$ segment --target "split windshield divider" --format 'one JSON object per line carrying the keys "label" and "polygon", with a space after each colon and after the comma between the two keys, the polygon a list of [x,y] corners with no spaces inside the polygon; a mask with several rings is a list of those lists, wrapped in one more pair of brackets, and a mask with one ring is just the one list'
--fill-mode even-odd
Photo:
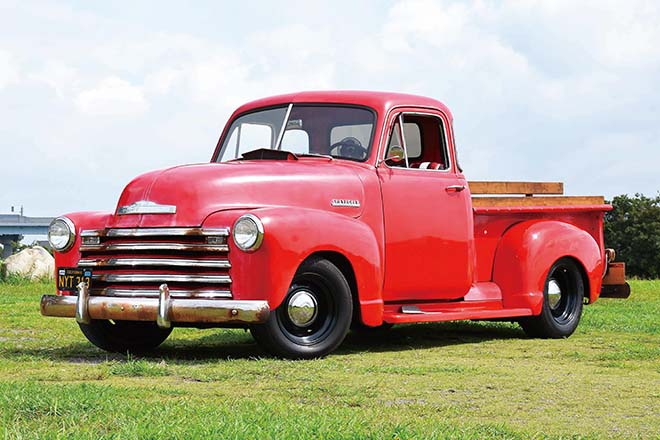
{"label": "split windshield divider", "polygon": [[275,145],[275,150],[281,150],[281,144],[289,117],[294,103],[290,103],[288,106],[282,125]]}

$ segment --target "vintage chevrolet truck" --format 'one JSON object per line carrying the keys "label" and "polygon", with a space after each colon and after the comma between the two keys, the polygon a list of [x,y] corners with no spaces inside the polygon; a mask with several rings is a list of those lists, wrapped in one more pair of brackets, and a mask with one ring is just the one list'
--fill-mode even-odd
{"label": "vintage chevrolet truck", "polygon": [[256,341],[267,351],[280,357],[305,358],[324,356],[340,346],[350,328],[365,332],[388,329],[392,324],[458,320],[504,319],[518,322],[530,337],[565,338],[576,330],[584,306],[603,296],[626,297],[629,293],[621,263],[613,263],[614,251],[604,248],[603,216],[611,208],[602,197],[564,197],[561,182],[467,182],[458,162],[451,113],[443,103],[424,97],[391,93],[342,91],[334,92],[304,92],[261,99],[238,107],[226,125],[209,163],[179,166],[140,175],[126,186],[113,213],[79,212],[54,219],[48,237],[55,252],[57,295],[43,295],[40,312],[45,316],[75,317],[84,335],[95,345],[109,351],[146,351],[161,345],[175,326],[249,328]]}

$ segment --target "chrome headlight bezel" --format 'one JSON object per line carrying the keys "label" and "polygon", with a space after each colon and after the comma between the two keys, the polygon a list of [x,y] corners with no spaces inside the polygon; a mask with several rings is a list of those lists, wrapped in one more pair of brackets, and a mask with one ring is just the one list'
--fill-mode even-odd
{"label": "chrome headlight bezel", "polygon": [[[76,238],[76,232],[74,223],[70,219],[66,217],[58,217],[53,220],[50,224],[48,230],[48,239],[49,243],[53,250],[60,252],[64,252],[68,251],[72,247],[75,242]],[[65,244],[58,247],[57,245],[53,243],[52,237],[51,235],[52,229],[56,224],[60,225],[64,227],[68,230],[68,236],[67,240]]]}
{"label": "chrome headlight bezel", "polygon": [[[244,252],[253,252],[260,248],[264,237],[264,229],[263,224],[259,218],[252,214],[244,214],[235,221],[232,230],[232,237],[235,245]],[[237,231],[239,231],[243,224],[252,229],[251,239],[248,241],[240,241],[237,237]]]}

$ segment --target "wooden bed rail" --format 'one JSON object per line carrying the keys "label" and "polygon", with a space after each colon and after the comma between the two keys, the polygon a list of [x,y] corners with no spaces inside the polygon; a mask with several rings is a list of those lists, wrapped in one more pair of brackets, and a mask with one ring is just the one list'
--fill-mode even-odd
{"label": "wooden bed rail", "polygon": [[469,181],[469,187],[472,194],[521,194],[531,196],[534,194],[559,195],[564,194],[562,182],[519,182],[497,181]]}
{"label": "wooden bed rail", "polygon": [[563,196],[564,190],[562,182],[518,182],[496,181],[472,181],[468,183],[472,195],[492,195],[488,197],[472,197],[473,207],[505,207],[528,206],[589,205],[604,205],[604,196]]}

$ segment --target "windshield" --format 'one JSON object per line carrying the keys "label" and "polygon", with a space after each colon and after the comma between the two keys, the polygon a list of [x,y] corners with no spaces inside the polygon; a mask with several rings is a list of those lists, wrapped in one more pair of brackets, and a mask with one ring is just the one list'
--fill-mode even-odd
{"label": "windshield", "polygon": [[363,108],[329,105],[290,105],[253,112],[239,117],[233,121],[225,137],[217,160],[223,162],[239,158],[245,153],[260,149],[284,150],[299,155],[327,155],[338,158],[360,161],[366,160],[370,153],[375,117],[374,112]]}

